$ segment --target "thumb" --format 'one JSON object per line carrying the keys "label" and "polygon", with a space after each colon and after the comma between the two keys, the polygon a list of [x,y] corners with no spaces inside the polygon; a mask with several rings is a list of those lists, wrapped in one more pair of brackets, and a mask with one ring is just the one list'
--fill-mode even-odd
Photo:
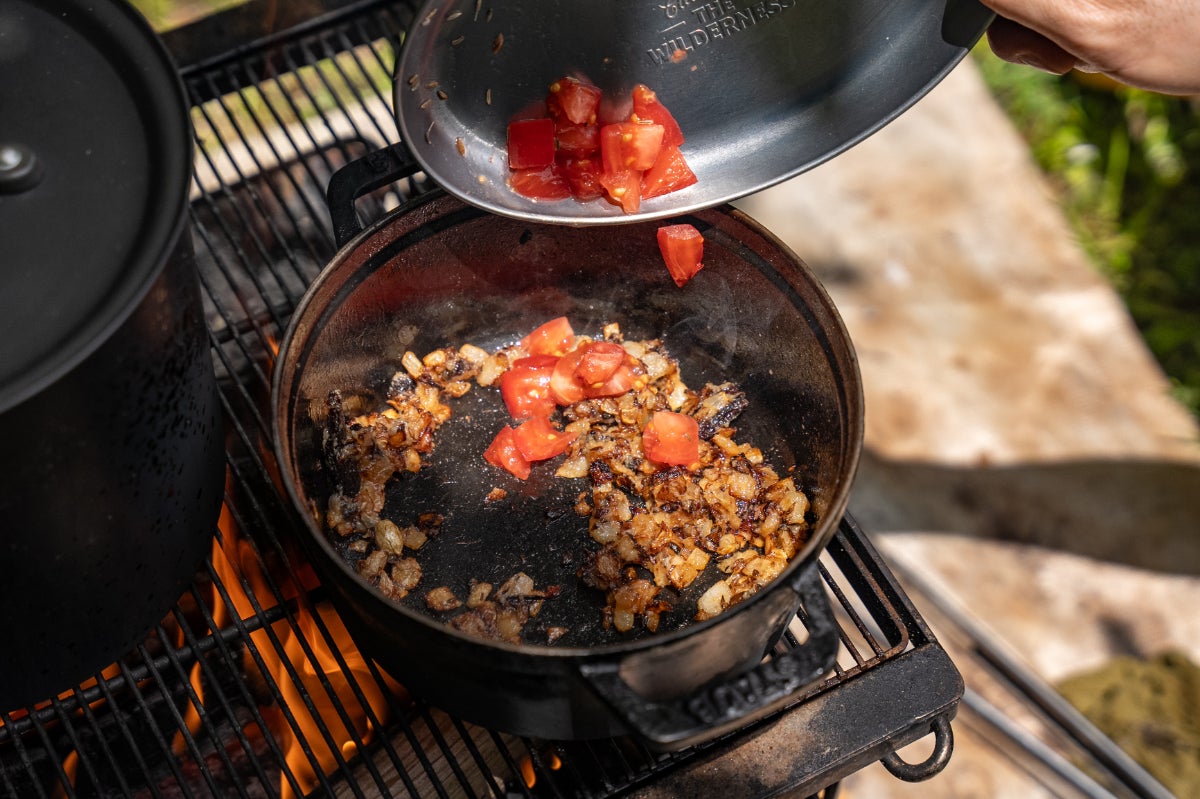
{"label": "thumb", "polygon": [[997,56],[1006,61],[1030,66],[1054,74],[1064,74],[1079,65],[1079,59],[1045,36],[1007,18],[998,16],[989,28],[987,34],[990,47]]}

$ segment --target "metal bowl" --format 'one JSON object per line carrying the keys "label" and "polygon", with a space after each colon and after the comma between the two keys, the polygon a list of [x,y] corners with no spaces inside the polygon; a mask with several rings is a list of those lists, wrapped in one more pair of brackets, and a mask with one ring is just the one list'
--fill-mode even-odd
{"label": "metal bowl", "polygon": [[[476,0],[431,0],[417,14],[397,64],[394,103],[402,137],[428,175],[460,199],[493,212],[532,221],[566,224],[613,224],[662,218],[731,201],[797,175],[859,142],[907,109],[945,76],[981,36],[994,15],[975,0],[746,0],[562,3],[510,2],[484,5]],[[567,74],[583,74],[609,94],[627,93],[638,82],[652,87],[678,120],[687,138],[682,151],[700,180],[688,189],[643,202],[638,214],[628,215],[606,201],[535,201],[517,194],[507,186],[506,131],[511,115],[544,96],[550,83]]]}

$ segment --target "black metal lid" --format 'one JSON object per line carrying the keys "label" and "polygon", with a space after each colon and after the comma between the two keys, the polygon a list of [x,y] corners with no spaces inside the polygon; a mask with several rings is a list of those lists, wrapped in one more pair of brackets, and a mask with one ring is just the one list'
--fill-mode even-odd
{"label": "black metal lid", "polygon": [[93,352],[141,301],[182,229],[191,170],[191,133],[184,93],[169,55],[145,20],[123,0],[0,0],[0,412],[36,395]]}

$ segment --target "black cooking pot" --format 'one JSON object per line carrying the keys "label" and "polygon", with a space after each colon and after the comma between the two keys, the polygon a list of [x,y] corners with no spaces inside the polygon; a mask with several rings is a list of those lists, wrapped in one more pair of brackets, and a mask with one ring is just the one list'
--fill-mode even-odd
{"label": "black cooking pot", "polygon": [[191,167],[191,133],[185,97],[171,61],[152,30],[126,3],[65,0],[0,0],[0,282],[0,641],[0,710],[44,700],[95,673],[141,640],[185,590],[210,542],[223,490],[223,456],[219,405],[186,219]]}
{"label": "black cooking pot", "polygon": [[[433,190],[391,214],[345,244],[306,294],[284,338],[273,381],[274,435],[282,480],[303,517],[302,542],[358,645],[418,695],[454,713],[496,729],[545,738],[587,738],[631,732],[664,749],[693,743],[770,712],[830,667],[837,645],[836,630],[814,565],[844,511],[862,440],[862,402],[856,359],[836,310],[812,274],[779,242],[746,216],[728,207],[684,217],[705,234],[705,268],[682,289],[674,286],[657,249],[655,223],[609,229],[540,225],[494,216]],[[421,548],[422,586],[402,602],[391,602],[359,577],[339,541],[331,540],[321,520],[337,474],[321,453],[333,389],[362,409],[379,408],[403,354],[470,342],[487,350],[513,342],[540,322],[565,314],[578,331],[598,331],[605,322],[618,322],[627,339],[662,338],[689,386],[734,379],[746,391],[750,407],[737,419],[738,440],[759,444],[770,462],[792,474],[810,497],[816,518],[810,540],[776,582],[710,621],[690,621],[703,579],[687,590],[656,633],[620,634],[599,623],[605,597],[575,577],[589,542],[585,522],[570,511],[580,482],[555,479],[543,468],[522,483],[485,466],[480,453],[507,417],[502,403],[483,390],[469,392],[440,431],[427,466],[388,485],[388,508],[407,518],[431,510],[445,516],[439,534]],[[473,578],[498,584],[518,569],[562,591],[544,606],[536,621],[569,630],[555,645],[495,643],[465,636],[424,610],[423,592],[441,584],[459,590]],[[352,234],[356,226],[346,197],[396,176],[386,165],[404,155],[398,148],[376,154],[337,173],[331,192],[339,235]],[[807,621],[806,643],[762,665],[761,659],[803,604]],[[484,500],[495,485],[509,491],[503,502]]]}

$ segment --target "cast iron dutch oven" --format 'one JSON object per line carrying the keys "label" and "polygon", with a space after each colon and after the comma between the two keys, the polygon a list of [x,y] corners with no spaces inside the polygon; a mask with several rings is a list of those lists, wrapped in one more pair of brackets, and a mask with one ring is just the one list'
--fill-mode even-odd
{"label": "cast iron dutch oven", "polygon": [[65,0],[0,0],[0,330],[0,641],[0,711],[31,704],[77,684],[129,650],[162,618],[192,578],[212,536],[224,482],[219,406],[191,247],[185,224],[191,167],[191,135],[185,98],[171,61],[150,27],[126,3]]}
{"label": "cast iron dutch oven", "polygon": [[[705,235],[705,268],[682,289],[672,283],[656,246],[656,224],[634,224],[617,229],[547,225],[492,215],[435,189],[410,202],[347,242],[307,292],[284,338],[273,380],[273,431],[282,480],[302,518],[301,539],[358,645],[417,695],[471,721],[520,734],[560,739],[635,733],[653,746],[668,748],[695,743],[775,709],[831,666],[838,637],[813,563],[839,525],[857,463],[863,429],[861,389],[854,352],[834,306],[811,272],[781,243],[744,214],[725,206],[675,219],[695,225]],[[776,582],[712,620],[691,622],[699,580],[655,633],[621,635],[599,623],[605,596],[582,585],[575,574],[589,545],[586,522],[570,510],[585,481],[555,479],[549,466],[522,482],[484,463],[481,453],[507,418],[503,404],[480,388],[453,402],[454,416],[438,431],[435,448],[422,470],[389,483],[387,513],[407,520],[429,510],[445,515],[441,530],[416,555],[424,571],[420,587],[401,602],[392,602],[359,578],[348,554],[327,533],[322,520],[337,471],[321,454],[332,390],[364,409],[379,408],[403,354],[471,343],[487,349],[510,344],[541,323],[564,314],[581,333],[617,321],[627,339],[662,338],[690,386],[733,380],[748,394],[749,407],[737,420],[739,440],[757,443],[771,463],[794,474],[811,499],[815,515],[811,539]],[[546,603],[536,622],[569,628],[555,645],[494,643],[463,635],[423,608],[423,592],[445,584],[462,597],[471,578],[498,584],[519,569],[562,592]],[[340,200],[349,173],[382,167],[399,146],[341,170],[330,189],[339,233],[351,236],[356,225]],[[807,619],[807,641],[787,656],[759,663],[802,605]],[[509,492],[502,502],[484,500],[494,486]]]}

